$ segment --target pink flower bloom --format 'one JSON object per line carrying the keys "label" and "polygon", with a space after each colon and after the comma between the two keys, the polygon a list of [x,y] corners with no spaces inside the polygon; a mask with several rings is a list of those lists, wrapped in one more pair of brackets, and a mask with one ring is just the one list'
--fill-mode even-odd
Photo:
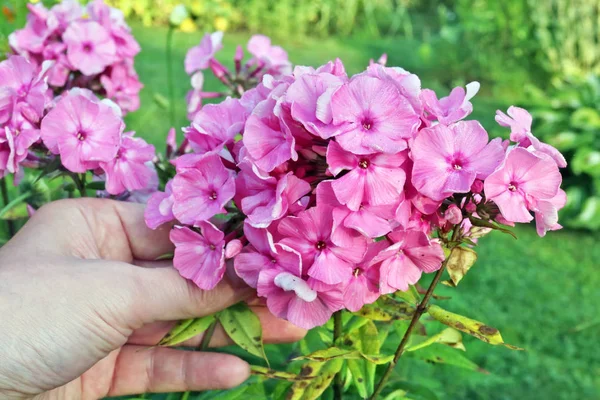
{"label": "pink flower bloom", "polygon": [[291,216],[286,217],[279,223],[278,230],[283,237],[280,242],[296,250],[302,255],[304,264],[307,268],[308,275],[327,284],[336,284],[348,281],[354,269],[354,265],[362,260],[366,249],[366,239],[356,232],[344,227],[341,223],[345,215],[338,215],[328,206],[318,206],[299,213],[297,217]]}
{"label": "pink flower bloom", "polygon": [[59,23],[55,15],[48,10],[41,4],[28,4],[29,13],[27,16],[27,23],[24,29],[20,29],[9,35],[9,45],[19,54],[24,55],[28,52],[36,53],[40,53],[44,48],[46,40],[52,35],[57,28]]}
{"label": "pink flower bloom", "polygon": [[550,145],[542,142],[534,136],[531,131],[532,117],[528,111],[519,107],[511,106],[508,110],[508,116],[499,110],[497,110],[495,118],[499,125],[511,128],[511,132],[510,139],[523,147],[531,147],[536,150],[552,157],[559,167],[563,168],[567,166],[566,159],[557,149]]}
{"label": "pink flower bloom", "polygon": [[222,47],[223,32],[219,31],[210,34],[206,34],[202,39],[199,45],[191,48],[187,53],[185,59],[185,71],[190,75],[196,71],[208,68],[210,60],[214,58],[214,56]]}
{"label": "pink flower bloom", "polygon": [[374,77],[395,85],[399,91],[401,95],[407,99],[411,105],[415,113],[420,116],[423,111],[423,106],[420,99],[421,89],[421,82],[417,75],[411,73],[399,67],[386,67],[377,63],[369,66],[364,74]]}
{"label": "pink flower bloom", "polygon": [[41,137],[45,145],[55,154],[60,154],[63,165],[70,171],[81,173],[98,166],[98,162],[107,162],[112,160],[119,150],[124,123],[113,107],[104,102],[90,100],[83,91],[72,91],[62,98],[52,110],[43,119],[41,125]]}
{"label": "pink flower bloom", "polygon": [[550,201],[557,195],[562,179],[561,175],[555,162],[549,157],[545,155],[540,157],[522,148],[518,147],[509,151],[503,164],[484,181],[484,190],[488,200],[494,201],[498,206],[504,218],[511,222],[528,222],[533,219],[528,210],[534,210],[539,201]]}
{"label": "pink flower bloom", "polygon": [[105,68],[116,61],[116,47],[114,41],[106,29],[96,22],[92,21],[77,22],[71,23],[63,35],[63,39],[67,47],[67,56],[71,65],[85,75],[89,76],[101,73]]}
{"label": "pink flower bloom", "polygon": [[139,80],[132,63],[125,62],[112,65],[108,71],[100,77],[100,81],[106,93],[106,97],[116,102],[124,112],[129,112],[137,110],[140,105],[139,93],[143,86]]}
{"label": "pink flower bloom", "polygon": [[472,111],[473,107],[470,101],[477,93],[480,87],[479,82],[472,82],[466,85],[466,91],[461,87],[457,87],[452,90],[449,96],[442,98],[438,100],[437,96],[434,91],[427,89],[423,89],[421,93],[421,98],[423,102],[425,111],[429,114],[430,119],[435,119],[445,125],[449,125],[462,119],[469,115]]}
{"label": "pink flower bloom", "polygon": [[84,14],[84,8],[80,4],[78,0],[64,0],[52,7],[51,14],[55,16],[58,21],[60,29],[63,30],[70,24],[76,20],[80,19]]}
{"label": "pink flower bloom", "polygon": [[247,162],[242,162],[240,166],[241,170],[236,179],[236,202],[247,217],[247,222],[252,226],[265,228],[273,221],[282,218],[288,213],[288,209],[311,190],[310,184],[294,176],[291,172],[277,179],[262,172]]}
{"label": "pink flower bloom", "polygon": [[370,304],[376,301],[380,297],[379,288],[380,275],[379,272],[379,266],[372,264],[372,259],[388,246],[388,242],[383,241],[370,244],[363,260],[358,264],[345,288],[343,293],[344,305],[350,312],[357,312],[366,304]]}
{"label": "pink flower bloom", "polygon": [[14,173],[18,172],[20,163],[27,157],[29,148],[40,139],[40,130],[23,117],[17,112],[9,125],[5,126],[5,134],[6,140],[10,148],[10,154],[7,163],[7,168],[9,172]]}
{"label": "pink flower bloom", "polygon": [[35,117],[35,122],[40,119],[43,114],[47,100],[47,93],[48,87],[44,79],[45,75],[50,64],[45,63],[42,68],[38,68],[21,56],[9,56],[8,59],[0,63],[0,82],[2,82],[2,89],[0,92],[0,114],[7,115],[9,109],[16,103],[25,103],[20,106],[30,109]]}
{"label": "pink flower bloom", "polygon": [[322,73],[318,74],[304,74],[291,84],[286,93],[286,101],[291,103],[291,116],[297,121],[301,122],[306,130],[315,135],[326,139],[338,133],[336,127],[331,125],[333,117],[330,103],[332,95],[337,88],[342,85],[343,80],[329,73]]}
{"label": "pink flower bloom", "polygon": [[156,154],[154,146],[147,143],[142,138],[137,138],[127,135],[123,135],[121,146],[113,159],[107,162],[101,162],[100,166],[106,174],[106,190],[111,194],[116,195],[126,191],[131,191],[144,189],[148,184],[153,175],[153,171],[147,167],[146,163],[152,161]]}
{"label": "pink flower bloom", "polygon": [[342,133],[335,138],[345,150],[358,154],[369,154],[381,152],[394,154],[407,148],[406,139],[412,137],[420,123],[419,118],[406,98],[402,96],[395,85],[377,78],[362,75],[356,77],[339,88],[333,95],[331,99],[332,122],[336,125],[342,125]]}
{"label": "pink flower bloom", "polygon": [[341,209],[347,212],[347,216],[343,220],[343,225],[347,228],[353,229],[370,238],[376,238],[384,235],[388,233],[393,229],[390,220],[394,218],[393,211],[389,205],[383,206],[375,206],[365,205],[360,207],[358,211],[351,211],[341,204],[337,198],[332,187],[333,180],[328,180],[319,183],[316,190],[317,202],[318,205],[323,205]]}
{"label": "pink flower bloom", "polygon": [[254,57],[254,61],[265,63],[268,73],[273,74],[278,74],[283,75],[291,73],[291,64],[288,59],[287,52],[279,46],[272,46],[270,38],[263,35],[253,35],[250,39],[247,45],[247,49]]}
{"label": "pink flower bloom", "polygon": [[408,157],[405,152],[394,154],[378,154],[358,156],[345,151],[338,143],[331,141],[327,150],[327,162],[330,170],[335,177],[343,171],[349,171],[345,175],[333,181],[332,186],[338,200],[351,210],[358,211],[361,205],[365,203],[376,206],[396,204],[403,190],[406,177],[405,172],[400,167]]}
{"label": "pink flower bloom", "polygon": [[224,206],[232,199],[235,193],[234,173],[224,167],[219,155],[212,153],[208,153],[191,167],[177,173],[172,184],[174,199],[173,213],[178,220],[185,224],[195,224],[201,221],[206,221],[217,214],[225,212]]}
{"label": "pink flower bloom", "polygon": [[253,227],[246,222],[244,225],[244,235],[251,245],[246,247],[244,251],[237,256],[234,261],[234,266],[237,274],[251,287],[256,288],[260,272],[269,268],[276,268],[286,270],[296,274],[300,274],[302,269],[301,258],[299,253],[286,245],[279,243],[274,243],[272,235],[265,229],[261,229]]}
{"label": "pink flower bloom", "polygon": [[174,200],[172,192],[172,179],[166,183],[165,192],[156,191],[148,200],[145,212],[145,220],[148,227],[155,229],[167,222],[169,222],[175,219],[172,209]]}
{"label": "pink flower bloom", "polygon": [[558,222],[558,211],[565,206],[567,199],[566,193],[561,189],[559,189],[556,196],[548,200],[538,200],[535,209],[535,217],[537,233],[540,237],[544,237],[547,231],[552,231],[561,229],[562,227]]}
{"label": "pink flower bloom", "polygon": [[469,191],[475,179],[485,179],[503,161],[504,155],[500,137],[488,142],[488,134],[477,121],[461,121],[449,127],[439,124],[433,127],[421,130],[414,141],[412,148],[412,156],[414,163],[412,174],[412,183],[419,192],[432,199],[439,201],[456,193],[465,193]]}
{"label": "pink flower bloom", "polygon": [[243,139],[243,143],[249,154],[259,168],[267,172],[270,172],[281,164],[291,159],[295,161],[298,155],[295,149],[295,141],[287,126],[282,122],[275,113],[275,107],[277,102],[274,98],[270,97],[258,104],[248,119],[246,123]]}
{"label": "pink flower bloom", "polygon": [[448,208],[444,214],[445,219],[451,224],[456,224],[460,223],[463,219],[462,211],[460,209],[457,205],[453,204],[452,204],[448,206]]}
{"label": "pink flower bloom", "polygon": [[388,235],[393,244],[373,258],[373,264],[381,263],[380,272],[380,293],[385,294],[392,293],[398,290],[407,291],[410,284],[415,284],[420,279],[422,272],[432,272],[439,269],[444,258],[444,253],[440,244],[436,241],[430,241],[426,234],[420,231],[410,230],[405,231],[395,231]]}
{"label": "pink flower bloom", "polygon": [[232,143],[236,135],[243,132],[247,115],[245,109],[238,100],[229,97],[221,103],[215,104],[209,104],[202,108],[194,117],[191,127],[184,129],[185,136],[196,153],[202,154],[214,150],[219,151],[226,145]]}
{"label": "pink flower bloom", "polygon": [[224,234],[213,225],[206,222],[200,222],[198,226],[200,227],[201,234],[198,233],[186,227],[181,227],[177,226],[170,232],[170,238],[175,246],[173,265],[179,272],[181,276],[192,281],[199,287],[204,290],[211,290],[221,281],[225,272],[225,262],[224,249],[225,245]]}

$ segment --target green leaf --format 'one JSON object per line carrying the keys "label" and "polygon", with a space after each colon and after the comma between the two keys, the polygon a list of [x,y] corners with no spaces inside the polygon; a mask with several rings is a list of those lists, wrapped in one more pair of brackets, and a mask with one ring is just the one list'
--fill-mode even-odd
{"label": "green leaf", "polygon": [[417,343],[406,348],[407,352],[415,351],[433,344],[438,343],[444,344],[454,348],[466,351],[466,350],[462,342],[462,337],[461,333],[457,330],[449,327],[445,329],[439,333],[428,338],[419,343]]}
{"label": "green leaf", "polygon": [[432,363],[445,364],[479,372],[487,372],[466,357],[460,350],[449,347],[439,343],[435,343],[427,347],[422,348],[407,355],[413,358],[420,359],[424,361]]}
{"label": "green leaf", "polygon": [[447,267],[446,267],[450,277],[449,285],[456,287],[458,284],[477,260],[477,253],[473,250],[466,247],[459,246],[452,249],[450,256],[447,263]]}
{"label": "green leaf", "polygon": [[343,363],[343,359],[335,359],[327,362],[320,362],[312,361],[304,365],[302,369],[301,375],[310,376],[315,376],[315,378],[309,381],[295,382],[291,387],[287,397],[288,400],[311,400],[318,399],[330,384],[336,374],[341,370]]}
{"label": "green leaf", "polygon": [[161,346],[174,346],[182,343],[206,331],[215,320],[215,315],[209,315],[204,317],[180,321],[170,332],[165,335],[158,345]]}
{"label": "green leaf", "polygon": [[[12,219],[10,218],[5,218],[6,215],[14,208],[31,196],[30,192],[22,194],[21,195],[11,201],[5,206],[1,209],[0,210],[0,218],[3,219]],[[27,213],[25,213],[25,218],[27,215]],[[12,216],[14,217],[14,213]]]}
{"label": "green leaf", "polygon": [[406,397],[407,393],[406,391],[401,389],[397,389],[392,392],[385,397],[384,400],[403,400],[408,399],[410,398]]}
{"label": "green leaf", "polygon": [[[354,348],[360,351],[364,354],[377,354],[380,352],[381,344],[378,337],[378,332],[377,328],[373,322],[370,321],[357,330],[349,333],[344,340],[344,344]],[[353,377],[353,382],[359,394],[363,398],[367,398],[374,392],[376,365],[364,359],[357,360],[348,360],[347,365]]]}
{"label": "green leaf", "polygon": [[444,324],[459,330],[492,345],[501,345],[514,350],[523,350],[523,349],[504,343],[501,335],[498,329],[489,326],[483,323],[458,314],[447,311],[436,305],[431,305],[428,310],[429,315]]}
{"label": "green leaf", "polygon": [[240,302],[220,312],[217,317],[225,331],[234,342],[243,349],[256,356],[263,358],[268,363],[264,350],[262,335],[262,330],[259,318],[253,313],[246,303]]}
{"label": "green leaf", "polygon": [[415,306],[419,304],[420,298],[418,291],[414,285],[409,285],[409,290],[405,292],[401,291],[398,291],[394,293],[395,297],[405,301],[410,304]]}

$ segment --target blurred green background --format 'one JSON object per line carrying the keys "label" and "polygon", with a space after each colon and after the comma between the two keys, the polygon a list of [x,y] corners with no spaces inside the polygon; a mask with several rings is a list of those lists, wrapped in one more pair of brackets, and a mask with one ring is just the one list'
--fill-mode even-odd
{"label": "blurred green background", "polygon": [[[384,52],[388,54],[388,66],[400,66],[420,76],[424,87],[435,89],[441,97],[454,86],[478,80],[483,88],[473,101],[474,115],[494,137],[509,133],[494,122],[495,109],[505,109],[512,104],[528,108],[535,116],[534,134],[565,152],[570,165],[564,172],[564,184],[570,199],[560,219],[568,228],[539,239],[531,227],[517,228],[518,241],[496,232],[481,240],[478,263],[457,289],[439,288],[440,294],[452,297],[446,307],[500,328],[506,341],[527,349],[521,353],[467,339],[467,353],[486,373],[406,359],[397,367],[392,388],[407,388],[415,381],[432,389],[412,394],[415,399],[600,399],[600,351],[597,343],[600,332],[600,275],[598,271],[600,256],[600,91],[600,0],[373,0],[185,0],[191,15],[174,35],[174,60],[178,127],[188,125],[184,96],[191,86],[182,61],[188,48],[199,43],[204,31],[226,30],[224,49],[217,58],[230,67],[236,44],[244,44],[253,32],[271,35],[275,44],[285,47],[293,64],[317,65],[340,56],[350,74],[358,72]],[[136,68],[144,85],[141,109],[127,116],[128,127],[162,149],[170,123],[164,103],[167,96],[165,46],[169,13],[180,0],[108,0],[124,11],[143,50],[136,58]],[[4,35],[24,24],[24,0],[4,0],[2,29]],[[208,91],[219,89],[218,81],[208,79],[205,86]],[[261,393],[245,393],[244,398],[265,398]]]}

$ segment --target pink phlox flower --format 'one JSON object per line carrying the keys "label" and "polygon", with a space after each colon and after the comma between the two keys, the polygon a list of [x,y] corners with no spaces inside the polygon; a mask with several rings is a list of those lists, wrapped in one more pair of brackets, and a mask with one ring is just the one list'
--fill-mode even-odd
{"label": "pink phlox flower", "polygon": [[297,121],[301,122],[308,132],[325,139],[339,133],[335,126],[331,125],[333,118],[331,107],[331,97],[335,90],[343,84],[343,80],[337,76],[327,73],[320,73],[316,74],[304,74],[292,83],[286,93],[285,101],[291,103],[291,116]]}
{"label": "pink phlox flower", "polygon": [[438,241],[429,239],[424,232],[416,230],[399,230],[387,235],[392,244],[373,258],[372,264],[381,263],[380,270],[380,294],[392,293],[398,290],[407,291],[410,284],[415,284],[420,279],[422,272],[432,272],[438,270],[445,257],[443,250]]}
{"label": "pink phlox flower", "polygon": [[403,150],[407,147],[406,140],[412,137],[420,123],[419,118],[406,98],[400,94],[399,90],[393,83],[369,76],[361,75],[352,79],[333,93],[331,100],[332,121],[334,125],[343,125],[343,133],[336,136],[336,140],[346,150],[356,154],[371,154],[380,152],[393,154]]}
{"label": "pink phlox flower", "polygon": [[185,224],[194,224],[200,221],[206,221],[215,215],[226,212],[224,207],[233,197],[235,193],[235,183],[233,171],[226,169],[219,155],[214,153],[207,153],[191,167],[177,173],[173,180],[172,186],[174,197],[173,213],[178,220]]}
{"label": "pink phlox flower", "polygon": [[85,75],[89,76],[101,73],[106,67],[112,64],[117,60],[115,43],[109,32],[102,26],[96,22],[91,20],[87,21],[78,21],[70,24],[63,36],[63,40],[67,46],[67,57],[70,63],[75,69],[80,71]]}
{"label": "pink phlox flower", "polygon": [[172,209],[173,207],[174,199],[172,191],[172,180],[169,180],[165,187],[165,192],[157,191],[149,198],[145,212],[145,220],[148,227],[155,229],[162,225],[175,219]]}
{"label": "pink phlox flower", "polygon": [[295,148],[295,140],[289,129],[280,119],[275,113],[275,109],[277,102],[273,97],[270,97],[258,104],[247,120],[243,137],[243,143],[254,163],[261,169],[267,172],[271,171],[281,164],[291,159],[295,161],[299,158]]}
{"label": "pink phlox flower", "polygon": [[59,25],[60,30],[64,30],[72,23],[80,19],[84,16],[85,10],[81,5],[78,0],[63,0],[51,8],[51,14],[56,17]]}
{"label": "pink phlox flower", "polygon": [[303,262],[307,268],[308,275],[327,284],[336,284],[345,282],[350,278],[355,264],[362,260],[366,249],[366,239],[355,231],[344,227],[342,223],[345,213],[337,214],[328,206],[317,206],[301,212],[297,216],[288,216],[281,221],[278,226],[278,232],[284,237],[280,242],[297,250],[303,256]]}
{"label": "pink phlox flower", "polygon": [[547,231],[552,231],[561,229],[562,227],[558,222],[558,211],[565,206],[567,199],[566,193],[561,189],[559,189],[556,196],[548,200],[538,200],[534,210],[535,212],[536,229],[539,236],[544,237]]}
{"label": "pink phlox flower", "polygon": [[2,89],[0,92],[0,114],[5,115],[8,111],[2,111],[14,106],[17,103],[21,103],[21,111],[26,112],[25,107],[31,111],[25,116],[33,122],[37,122],[43,114],[48,99],[47,96],[48,87],[45,79],[48,69],[51,65],[51,62],[44,63],[40,69],[21,56],[10,56],[8,59],[0,63],[0,82],[2,82]]}
{"label": "pink phlox flower", "polygon": [[509,151],[503,164],[484,181],[484,191],[488,199],[496,203],[505,219],[512,222],[530,222],[533,218],[528,210],[535,210],[539,201],[551,201],[558,193],[562,178],[557,166],[553,159],[543,154],[537,155],[521,147],[516,147]]}
{"label": "pink phlox flower", "polygon": [[254,56],[251,62],[258,63],[264,63],[268,74],[286,75],[292,73],[292,68],[286,51],[279,46],[273,46],[269,37],[262,35],[253,35],[247,45],[248,52]]}
{"label": "pink phlox flower", "polygon": [[47,40],[56,30],[59,26],[59,22],[54,13],[51,12],[41,4],[27,4],[29,12],[27,16],[27,22],[24,28],[16,31],[9,35],[9,43],[12,49],[17,53],[24,56],[28,53],[42,53]]}
{"label": "pink phlox flower", "polygon": [[391,221],[394,217],[393,209],[390,205],[380,206],[363,205],[356,211],[349,210],[348,208],[339,202],[332,187],[333,180],[328,180],[319,183],[316,190],[317,204],[322,205],[329,206],[340,210],[338,215],[346,215],[342,223],[347,228],[353,229],[370,238],[374,238],[382,236],[388,233],[392,230],[392,225]]}
{"label": "pink phlox flower", "polygon": [[290,208],[311,190],[310,184],[296,177],[290,172],[278,178],[266,174],[253,165],[247,162],[243,162],[239,165],[241,170],[236,179],[236,204],[240,205],[242,210],[247,217],[247,222],[254,227],[267,227],[272,221],[277,220],[285,216]]}
{"label": "pink phlox flower", "polygon": [[7,168],[12,174],[17,172],[22,161],[24,161],[28,154],[29,148],[40,139],[40,130],[23,117],[18,113],[14,113],[11,123],[5,126],[5,136],[10,148],[10,155],[8,159]]}
{"label": "pink phlox flower", "polygon": [[97,167],[99,162],[108,162],[115,158],[121,143],[121,134],[124,128],[124,124],[118,113],[119,108],[115,105],[111,106],[108,101],[90,100],[83,90],[72,90],[60,100],[56,106],[44,117],[41,123],[41,138],[48,149],[55,154],[60,154],[63,165],[70,171],[81,173]]}
{"label": "pink phlox flower", "polygon": [[544,153],[552,157],[559,167],[563,168],[567,166],[567,162],[565,158],[557,149],[550,145],[542,142],[532,134],[531,128],[533,119],[530,113],[526,110],[522,108],[511,106],[508,110],[508,116],[498,109],[495,118],[499,125],[511,128],[510,140],[523,147],[531,147],[537,151]]}
{"label": "pink phlox flower", "polygon": [[450,126],[440,124],[421,130],[415,139],[411,149],[414,164],[412,174],[412,184],[422,194],[434,200],[440,201],[454,193],[468,193],[475,179],[485,179],[504,160],[504,151],[501,144],[501,139],[497,138],[488,143],[488,134],[477,121],[462,121]]}
{"label": "pink phlox flower", "polygon": [[423,112],[423,106],[420,98],[421,90],[421,82],[418,76],[407,71],[399,67],[386,67],[380,63],[376,63],[369,66],[364,74],[381,79],[385,81],[393,83],[398,89],[401,95],[407,99],[411,105],[415,113],[420,116]]}
{"label": "pink phlox flower", "polygon": [[143,86],[138,77],[132,64],[126,62],[114,64],[100,77],[100,81],[106,93],[106,97],[115,101],[124,112],[129,112],[137,110],[140,105],[139,93]]}
{"label": "pink phlox flower", "polygon": [[474,81],[466,85],[466,90],[461,87],[457,87],[452,90],[449,96],[438,99],[434,91],[427,89],[423,89],[421,93],[421,99],[423,103],[427,119],[436,120],[440,123],[445,125],[449,125],[463,119],[471,113],[473,109],[472,103],[469,101],[478,93],[480,86],[479,82]]}
{"label": "pink phlox flower", "polygon": [[154,146],[149,144],[141,138],[137,138],[126,135],[123,135],[121,145],[116,155],[112,160],[105,162],[101,162],[100,166],[104,171],[106,175],[106,189],[110,194],[115,195],[119,194],[125,191],[131,191],[144,189],[148,184],[153,175],[153,171],[147,167],[146,163],[152,161],[156,154]]}
{"label": "pink phlox flower", "polygon": [[378,264],[373,264],[372,261],[379,253],[388,247],[388,243],[385,241],[370,243],[363,260],[357,265],[349,281],[344,288],[343,296],[345,308],[352,312],[357,312],[366,304],[370,304],[376,301],[380,297],[379,289],[380,273]]}
{"label": "pink phlox flower", "polygon": [[246,222],[244,225],[244,235],[250,244],[234,259],[234,266],[237,274],[251,287],[256,288],[260,272],[266,269],[275,268],[286,270],[297,275],[301,274],[302,268],[302,263],[300,254],[293,249],[283,244],[274,242],[272,234],[266,229],[262,229],[253,227]]}
{"label": "pink phlox flower", "polygon": [[239,100],[228,97],[227,99],[220,103],[216,104],[209,104],[202,108],[194,117],[192,124],[189,128],[184,129],[185,136],[190,142],[192,149],[197,153],[203,153],[215,150],[220,151],[223,147],[232,143],[236,135],[243,133],[247,115],[245,108],[242,106]]}
{"label": "pink phlox flower", "polygon": [[225,272],[225,259],[224,250],[225,244],[223,232],[219,230],[213,225],[207,222],[200,222],[197,226],[201,229],[199,233],[187,227],[182,227],[178,226],[174,227],[170,234],[170,238],[175,246],[173,265],[179,272],[181,276],[192,281],[200,288],[204,290],[212,290],[222,279]]}
{"label": "pink phlox flower", "polygon": [[396,204],[403,190],[406,178],[404,170],[400,167],[407,158],[406,151],[394,154],[376,154],[359,156],[344,150],[338,143],[331,141],[327,150],[327,162],[330,170],[334,176],[338,176],[343,170],[348,172],[332,182],[332,186],[338,200],[352,210],[357,212],[362,204],[367,204],[375,206],[389,205]]}
{"label": "pink phlox flower", "polygon": [[205,34],[199,45],[191,48],[187,53],[185,59],[185,72],[190,75],[196,71],[205,69],[209,67],[209,62],[222,47],[223,32],[217,30],[217,32]]}

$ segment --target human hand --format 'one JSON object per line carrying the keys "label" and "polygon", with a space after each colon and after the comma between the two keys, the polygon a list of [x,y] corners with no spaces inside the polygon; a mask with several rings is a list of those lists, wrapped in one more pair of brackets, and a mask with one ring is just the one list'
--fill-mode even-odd
{"label": "human hand", "polygon": [[[152,261],[174,249],[168,238],[169,226],[153,231],[145,227],[142,205],[97,199],[79,199],[54,202],[39,210],[15,237],[0,249],[0,398],[19,399],[37,396],[44,399],[90,399],[147,392],[166,392],[228,388],[242,383],[249,375],[249,364],[233,355],[153,347],[174,324],[173,320],[197,317],[214,313],[235,303],[253,297],[253,290],[233,279],[223,281],[214,290],[204,291],[179,276],[167,261]],[[265,342],[298,341],[306,332],[272,316],[264,307],[252,307],[261,320]],[[223,346],[231,341],[219,326],[211,341],[211,346]],[[202,338],[194,338],[185,345],[197,345]]]}

